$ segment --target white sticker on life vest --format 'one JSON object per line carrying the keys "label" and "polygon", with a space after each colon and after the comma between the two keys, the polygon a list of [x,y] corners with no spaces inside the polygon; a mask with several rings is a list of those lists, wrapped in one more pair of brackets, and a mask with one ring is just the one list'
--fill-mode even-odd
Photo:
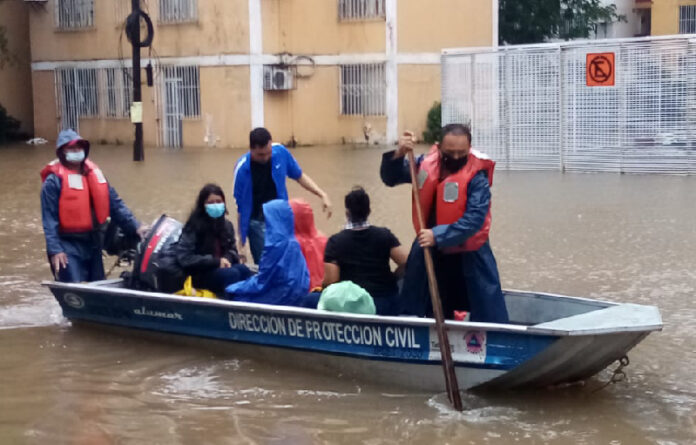
{"label": "white sticker on life vest", "polygon": [[444,188],[444,193],[443,200],[446,202],[453,202],[457,201],[459,193],[459,184],[455,182],[446,182]]}
{"label": "white sticker on life vest", "polygon": [[421,170],[418,172],[417,179],[417,184],[419,189],[422,189],[425,182],[428,176],[428,174],[425,170]]}
{"label": "white sticker on life vest", "polygon": [[79,174],[69,174],[68,177],[68,184],[69,188],[77,190],[83,190],[84,188],[83,180],[83,176]]}
{"label": "white sticker on life vest", "polygon": [[103,184],[107,182],[105,177],[102,172],[101,169],[95,169],[94,172],[97,178],[98,183]]}

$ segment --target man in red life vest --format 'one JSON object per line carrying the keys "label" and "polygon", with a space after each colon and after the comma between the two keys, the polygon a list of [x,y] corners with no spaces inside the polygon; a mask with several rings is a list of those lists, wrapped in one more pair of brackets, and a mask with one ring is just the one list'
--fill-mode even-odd
{"label": "man in red life vest", "polygon": [[[408,258],[400,300],[403,314],[424,316],[432,314],[423,249],[431,246],[445,318],[453,318],[454,311],[469,310],[473,321],[507,323],[508,319],[496,263],[488,241],[491,219],[490,209],[491,199],[490,187],[493,180],[494,162],[485,155],[471,148],[471,135],[469,127],[459,124],[451,124],[443,127],[440,145],[433,146],[429,153],[418,158],[418,185],[423,216],[427,227],[419,227],[414,200],[413,217],[417,236]],[[409,166],[405,153],[414,149],[413,134],[407,133],[399,140],[399,149],[384,154],[380,171],[383,182],[389,186],[411,182]]]}
{"label": "man in red life vest", "polygon": [[102,243],[100,231],[109,221],[113,221],[127,233],[136,233],[142,237],[148,228],[140,225],[112,187],[108,183],[100,168],[88,159],[90,144],[71,129],[61,131],[58,137],[56,153],[58,158],[44,167],[41,172],[42,185],[41,196],[42,219],[48,255],[51,268],[57,280],[64,282],[94,281],[104,279],[104,271],[102,259]]}

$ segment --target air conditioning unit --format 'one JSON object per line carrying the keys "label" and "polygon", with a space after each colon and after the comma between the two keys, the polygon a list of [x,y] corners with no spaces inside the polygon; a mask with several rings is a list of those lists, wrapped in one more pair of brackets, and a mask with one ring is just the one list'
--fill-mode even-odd
{"label": "air conditioning unit", "polygon": [[263,84],[264,90],[270,91],[289,90],[294,89],[294,72],[290,67],[281,65],[264,65],[264,77]]}

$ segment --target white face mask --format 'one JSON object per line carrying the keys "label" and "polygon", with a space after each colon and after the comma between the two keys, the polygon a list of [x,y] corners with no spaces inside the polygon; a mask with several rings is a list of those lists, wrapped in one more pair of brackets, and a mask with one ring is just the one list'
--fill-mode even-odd
{"label": "white face mask", "polygon": [[77,163],[84,161],[85,157],[85,154],[83,150],[75,152],[66,152],[65,154],[65,158],[68,162]]}

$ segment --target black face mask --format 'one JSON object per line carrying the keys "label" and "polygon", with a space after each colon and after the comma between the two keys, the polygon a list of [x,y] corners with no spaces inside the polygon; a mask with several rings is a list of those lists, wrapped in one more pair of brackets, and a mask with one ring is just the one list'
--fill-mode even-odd
{"label": "black face mask", "polygon": [[443,152],[442,157],[442,164],[446,170],[450,172],[450,173],[454,173],[460,170],[467,162],[467,155],[460,158],[456,159],[447,155],[446,156]]}

